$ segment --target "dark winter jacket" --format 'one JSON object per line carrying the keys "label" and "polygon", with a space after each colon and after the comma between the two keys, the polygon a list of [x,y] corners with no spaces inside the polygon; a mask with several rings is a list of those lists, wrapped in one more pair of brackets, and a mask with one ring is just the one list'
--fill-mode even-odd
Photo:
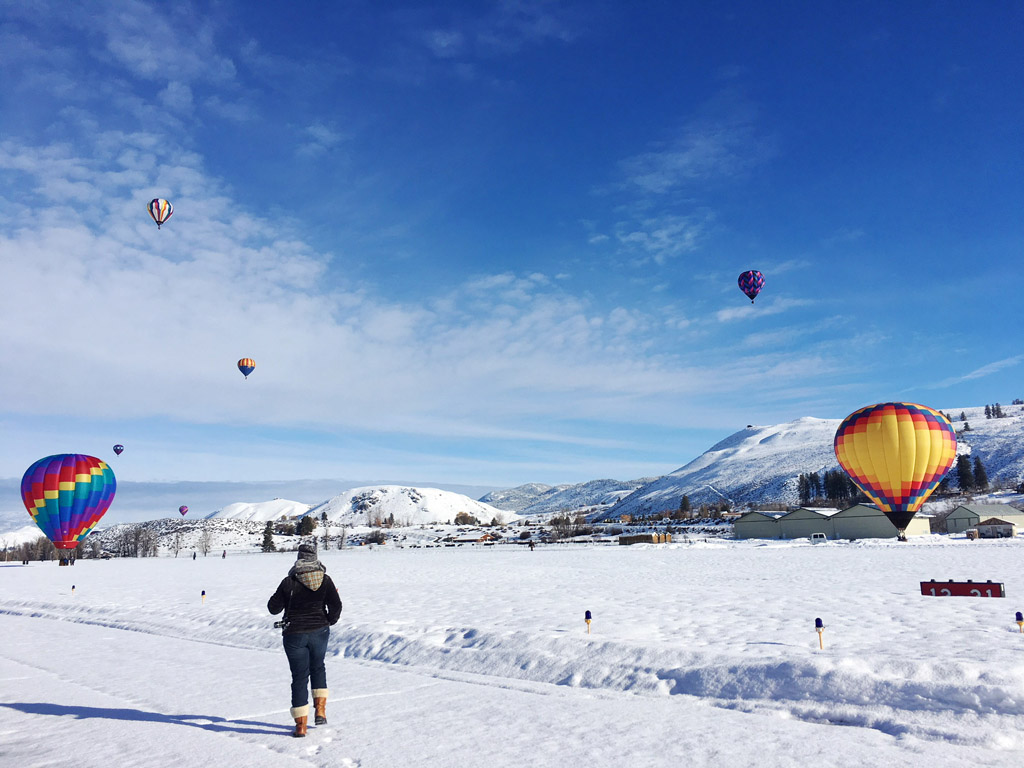
{"label": "dark winter jacket", "polygon": [[283,631],[284,635],[314,631],[336,623],[339,619],[342,611],[342,602],[331,578],[323,573],[316,590],[304,583],[309,578],[299,579],[305,574],[297,573],[294,568],[281,582],[275,593],[269,600],[267,606],[270,613],[275,614],[285,611],[284,619],[288,622]]}

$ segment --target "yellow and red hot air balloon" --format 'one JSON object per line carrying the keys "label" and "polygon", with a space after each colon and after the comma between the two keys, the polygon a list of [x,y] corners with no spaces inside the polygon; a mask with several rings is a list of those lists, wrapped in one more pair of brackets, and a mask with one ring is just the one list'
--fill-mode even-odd
{"label": "yellow and red hot air balloon", "polygon": [[941,413],[925,406],[902,402],[887,402],[868,406],[851,413],[840,425],[834,438],[834,450],[839,463],[859,488],[874,501],[898,530],[902,540],[905,528],[951,467],[956,457],[957,440],[952,425]]}
{"label": "yellow and red hot air balloon", "polygon": [[238,368],[243,374],[246,379],[255,369],[255,361],[250,358],[243,358],[238,361],[237,366]]}

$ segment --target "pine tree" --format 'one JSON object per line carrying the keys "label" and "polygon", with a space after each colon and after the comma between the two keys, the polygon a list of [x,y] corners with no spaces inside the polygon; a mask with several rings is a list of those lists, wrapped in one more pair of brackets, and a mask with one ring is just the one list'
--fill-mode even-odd
{"label": "pine tree", "polygon": [[958,484],[961,491],[969,491],[973,489],[975,484],[973,472],[971,466],[970,459],[965,455],[960,454],[957,458],[956,463],[956,468]]}
{"label": "pine tree", "polygon": [[313,516],[307,515],[301,518],[298,534],[302,535],[311,535],[317,526],[317,521]]}
{"label": "pine tree", "polygon": [[964,426],[963,426],[961,431],[965,432],[967,431],[971,431],[970,424],[966,421],[964,421]]}
{"label": "pine tree", "polygon": [[973,470],[974,486],[976,490],[985,491],[988,487],[988,482],[987,473],[978,455],[974,456]]}
{"label": "pine tree", "polygon": [[987,403],[984,407],[984,411],[986,419],[991,419],[993,414],[992,413],[992,408]]}
{"label": "pine tree", "polygon": [[802,506],[808,504],[810,500],[810,485],[807,476],[804,474],[800,474],[798,478],[798,494],[799,502]]}
{"label": "pine tree", "polygon": [[684,515],[689,512],[691,508],[691,504],[690,500],[688,496],[684,494],[681,499],[679,507],[679,512]]}
{"label": "pine tree", "polygon": [[272,521],[267,521],[264,531],[261,552],[272,552],[276,551],[276,546],[273,539],[273,525]]}
{"label": "pine tree", "polygon": [[962,421],[966,422],[966,415],[964,411],[961,411],[960,415],[959,416],[959,420]]}

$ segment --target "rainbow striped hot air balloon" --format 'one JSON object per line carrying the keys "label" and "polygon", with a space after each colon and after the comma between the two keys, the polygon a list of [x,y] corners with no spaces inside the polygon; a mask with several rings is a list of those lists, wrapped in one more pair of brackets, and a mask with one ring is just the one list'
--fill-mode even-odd
{"label": "rainbow striped hot air balloon", "polygon": [[158,228],[170,218],[173,213],[173,206],[168,200],[157,198],[151,201],[148,205],[148,210],[155,223],[157,224]]}
{"label": "rainbow striped hot air balloon", "polygon": [[859,488],[879,506],[900,533],[901,539],[905,528],[951,467],[956,457],[957,440],[952,425],[941,413],[925,406],[902,402],[887,402],[868,406],[851,413],[840,425],[834,438],[834,450],[840,464]]}
{"label": "rainbow striped hot air balloon", "polygon": [[63,557],[88,535],[108,509],[115,495],[116,483],[113,471],[106,463],[95,457],[79,454],[59,454],[40,459],[30,466],[23,476],[21,486],[23,503],[39,528],[55,545]]}
{"label": "rainbow striped hot air balloon", "polygon": [[238,369],[242,372],[246,379],[252,373],[255,368],[255,361],[250,358],[243,358],[238,361],[237,365]]}

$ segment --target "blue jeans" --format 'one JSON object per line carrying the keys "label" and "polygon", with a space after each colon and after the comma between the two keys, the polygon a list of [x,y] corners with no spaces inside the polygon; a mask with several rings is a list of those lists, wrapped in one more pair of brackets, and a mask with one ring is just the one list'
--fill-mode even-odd
{"label": "blue jeans", "polygon": [[309,701],[307,684],[311,682],[312,689],[327,689],[325,661],[324,662],[329,636],[329,626],[310,632],[283,635],[283,644],[292,675],[292,688],[291,707],[307,705]]}

